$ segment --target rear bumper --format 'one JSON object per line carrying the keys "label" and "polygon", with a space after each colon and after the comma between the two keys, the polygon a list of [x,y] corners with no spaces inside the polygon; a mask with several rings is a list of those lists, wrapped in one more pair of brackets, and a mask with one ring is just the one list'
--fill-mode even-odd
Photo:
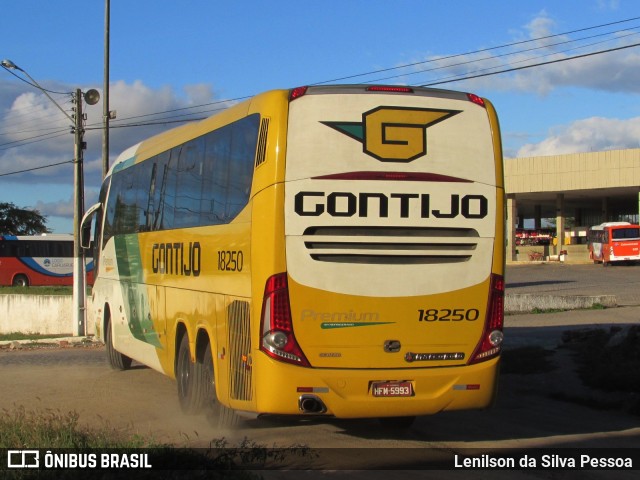
{"label": "rear bumper", "polygon": [[[310,395],[318,398],[327,409],[321,413],[341,418],[354,418],[428,415],[450,410],[481,409],[491,406],[496,395],[499,359],[495,358],[483,363],[469,366],[440,368],[380,369],[323,369],[298,367],[275,361],[259,353],[254,359],[255,401],[257,414],[274,414],[297,415],[303,414],[299,407],[301,396]],[[382,381],[409,381],[413,386],[413,397],[374,397],[371,388],[372,383]]]}

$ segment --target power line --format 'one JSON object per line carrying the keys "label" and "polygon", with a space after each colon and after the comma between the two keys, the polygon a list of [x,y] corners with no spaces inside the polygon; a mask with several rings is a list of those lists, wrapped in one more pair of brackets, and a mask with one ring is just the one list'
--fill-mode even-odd
{"label": "power line", "polygon": [[[214,105],[218,105],[224,103],[230,103],[251,98],[251,95],[248,96],[238,97],[237,98],[220,100],[194,106],[177,108],[164,111],[160,112],[144,114],[128,117],[121,120],[130,120],[138,118],[142,118],[169,113],[173,113],[181,111],[193,109],[206,107]],[[202,113],[204,112],[196,112],[193,114]]]}
{"label": "power line", "polygon": [[[530,48],[482,58],[475,58],[471,60],[443,65],[416,71],[399,74],[387,77],[379,78],[373,80],[369,80],[363,83],[375,83],[395,78],[406,77],[413,75],[466,65],[475,63],[479,63],[486,60],[492,60],[505,57],[517,55],[528,52],[557,46],[600,37],[614,33],[618,33],[619,31],[603,33],[574,40],[569,40]],[[577,49],[596,45],[631,36],[638,35],[638,31],[619,36],[613,39],[605,40],[575,47],[526,59],[524,61],[551,55],[555,55]],[[428,62],[438,62],[452,57],[442,57],[429,60]],[[521,63],[521,61],[515,63]]]}
{"label": "power line", "polygon": [[[578,29],[566,32],[505,44],[499,46],[475,50],[470,52],[452,55],[383,69],[342,77],[336,79],[313,83],[310,85],[318,85],[370,75],[383,72],[396,70],[427,63],[440,62],[444,60],[506,48],[563,36],[629,22],[639,20],[640,16],[627,19]],[[225,103],[243,100],[251,97],[251,95],[231,99],[227,99],[190,107],[185,107],[159,112],[146,114],[119,119],[121,121],[160,115]],[[566,41],[555,44],[550,44],[491,57],[487,57],[486,59],[498,58],[502,56],[513,55],[542,48],[548,48],[567,43],[572,43],[592,38],[619,33],[622,30],[615,30],[615,31],[603,33],[573,40]],[[385,80],[422,72],[413,72],[409,73],[372,81]],[[130,126],[144,126],[144,124],[135,123]],[[193,112],[194,115],[206,112]],[[460,64],[454,64],[448,67],[462,65]],[[435,67],[437,69],[448,68],[446,67]],[[479,59],[471,62],[471,63],[479,61],[484,59]]]}
{"label": "power line", "polygon": [[70,163],[73,164],[75,160],[69,160],[71,161],[66,161],[53,164],[46,165],[38,167],[35,167],[18,171],[11,172],[5,173],[0,174],[0,177],[12,175],[16,174],[29,172],[39,170]]}
{"label": "power line", "polygon": [[511,43],[501,45],[477,50],[465,53],[455,54],[435,59],[431,59],[377,70],[364,73],[356,74],[325,81],[318,82],[311,85],[318,85],[336,82],[386,72],[428,63],[481,53],[524,44],[572,34],[605,27],[618,24],[625,23],[640,19],[640,17],[635,17],[618,21],[570,31]]}
{"label": "power line", "polygon": [[[8,68],[5,66],[4,61],[2,66],[5,70],[18,79],[23,82],[39,90],[42,90],[46,92],[54,94],[67,95],[72,95],[74,92],[58,92],[46,89],[22,77],[11,70],[11,68],[15,68],[15,66]],[[18,69],[21,70],[23,69]]]}
{"label": "power line", "polygon": [[533,64],[520,67],[514,67],[499,71],[480,74],[464,77],[443,80],[420,85],[420,86],[424,87],[437,85],[459,81],[478,78],[521,70],[530,68],[573,60],[580,58],[583,58],[625,49],[640,46],[640,43],[628,45],[579,55]]}
{"label": "power line", "polygon": [[[317,85],[374,74],[387,71],[391,71],[418,65],[436,62],[441,62],[445,60],[510,47],[562,36],[629,22],[640,19],[640,17],[634,17],[629,19],[583,28],[561,33],[505,44],[499,46],[481,49],[470,52],[432,59],[368,72],[315,83]],[[547,48],[566,43],[572,43],[591,38],[618,33],[615,31],[583,38],[522,50],[501,55],[443,66],[416,72],[410,72],[398,75],[364,82],[369,83],[410,75],[472,63],[512,55],[542,48]],[[144,118],[163,115],[176,112],[201,108],[208,106],[233,102],[250,98],[250,95],[231,99],[226,99],[189,107],[183,107],[164,111],[144,114],[120,119],[112,123],[127,121],[138,118]],[[157,120],[152,122],[121,124],[120,128],[127,126],[136,127],[148,125],[158,125],[164,122]],[[198,115],[206,111],[200,111],[188,115]],[[172,121],[167,121],[166,124],[177,123]],[[166,117],[170,119],[175,117]]]}
{"label": "power line", "polygon": [[[448,56],[352,75],[315,83],[310,85],[319,85],[371,75],[460,57],[511,47],[605,27],[629,22],[640,19],[640,17],[632,18],[541,37],[506,44]],[[639,46],[640,43],[629,45],[533,64],[520,67],[513,67],[497,71],[464,76],[455,76],[424,84],[420,86],[431,86],[478,78],[505,73],[582,58]],[[437,67],[416,72],[412,72],[379,79],[373,81],[385,80],[420,73],[488,60],[569,43],[574,43],[588,39],[621,32],[620,29],[615,31],[541,46],[464,62]],[[218,111],[227,107],[200,111],[177,116],[171,116],[147,122],[122,123],[118,125],[111,124],[110,128],[126,128],[159,125],[166,125],[201,120],[206,117],[189,118],[185,117]],[[232,103],[252,97],[244,96],[231,99],[226,99],[189,107],[184,107],[158,112],[138,115],[121,119],[119,121],[131,120],[163,115],[188,110],[198,109],[209,106]],[[44,134],[17,141],[0,144],[0,150],[27,145],[63,135]],[[28,172],[60,165],[68,162],[63,162],[24,170],[2,174],[0,176],[4,176]],[[604,42],[597,42],[589,45],[584,45],[560,52],[554,52],[548,55],[554,55]],[[34,86],[29,82],[12,72],[7,70],[12,74],[27,84]],[[87,127],[87,130],[99,130],[103,127]],[[20,142],[24,143],[10,147],[5,146]],[[55,92],[46,90],[51,93],[68,94],[65,92]],[[529,61],[535,57],[518,62]],[[499,68],[498,65],[487,69]],[[543,55],[536,58],[547,56]]]}
{"label": "power line", "polygon": [[[41,142],[47,140],[64,136],[68,134],[68,129],[64,129],[64,133],[58,133],[62,131],[60,131],[56,134],[55,132],[35,136],[2,144],[0,144],[0,151],[7,150],[11,148],[15,148]],[[19,145],[15,144],[19,143]]]}

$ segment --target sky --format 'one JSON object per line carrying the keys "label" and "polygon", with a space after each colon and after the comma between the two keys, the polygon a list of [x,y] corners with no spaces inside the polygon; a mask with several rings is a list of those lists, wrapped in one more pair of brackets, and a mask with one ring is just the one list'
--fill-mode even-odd
{"label": "sky", "polygon": [[[499,111],[505,162],[512,158],[640,147],[640,45],[640,17],[640,6],[636,0],[531,0],[514,3],[503,0],[328,0],[322,1],[290,0],[110,0],[110,109],[117,112],[110,131],[110,165],[121,151],[151,135],[176,126],[186,118],[203,118],[236,101],[267,90],[319,83],[374,83],[416,85],[437,84],[437,88],[467,91],[489,98]],[[0,68],[0,201],[38,210],[47,217],[47,226],[56,233],[71,233],[73,228],[73,142],[69,119],[38,89]],[[105,0],[0,0],[3,23],[0,33],[0,59],[10,59],[49,92],[56,103],[71,114],[71,91],[103,90]],[[101,181],[103,101],[82,107],[87,115],[84,160],[86,209],[96,201]],[[556,62],[529,68],[521,68],[544,62]],[[20,71],[11,71],[28,80]]]}

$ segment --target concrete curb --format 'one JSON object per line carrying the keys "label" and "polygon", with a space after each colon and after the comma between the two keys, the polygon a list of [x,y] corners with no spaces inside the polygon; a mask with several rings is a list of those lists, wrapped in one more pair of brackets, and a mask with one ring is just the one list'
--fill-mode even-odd
{"label": "concrete curb", "polygon": [[[613,295],[575,296],[557,296],[541,294],[505,294],[505,314],[524,314],[531,313],[537,310],[579,310],[592,309],[596,304],[607,308],[618,307],[617,297]],[[0,348],[18,349],[24,346],[55,345],[62,347],[89,346],[101,345],[103,343],[96,340],[93,335],[87,336],[72,336],[64,337],[21,340],[12,340],[0,341]]]}
{"label": "concrete curb", "polygon": [[103,344],[93,337],[83,336],[71,337],[66,337],[47,338],[35,339],[13,340],[0,341],[0,348],[18,349],[23,347],[52,345],[59,347],[96,346]]}
{"label": "concrete curb", "polygon": [[543,294],[505,294],[505,313],[523,313],[532,312],[536,310],[569,310],[590,309],[597,305],[609,308],[618,306],[617,297],[613,295],[573,296],[558,296]]}

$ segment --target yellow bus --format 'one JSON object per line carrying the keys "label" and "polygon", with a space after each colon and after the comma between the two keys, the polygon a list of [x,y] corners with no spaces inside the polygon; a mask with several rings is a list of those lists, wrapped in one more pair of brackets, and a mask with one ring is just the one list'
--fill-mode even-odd
{"label": "yellow bus", "polygon": [[[502,152],[497,114],[489,101],[472,94],[415,87],[352,85],[304,87],[263,93],[207,119],[150,138],[122,153],[105,179],[95,211],[95,279],[91,314],[97,336],[105,342],[111,366],[126,370],[133,359],[177,380],[178,399],[185,413],[217,408],[238,413],[289,415],[325,415],[343,418],[376,417],[393,425],[408,425],[416,417],[448,410],[485,408],[494,400],[502,341],[505,249]],[[91,223],[87,213],[82,228]]]}

